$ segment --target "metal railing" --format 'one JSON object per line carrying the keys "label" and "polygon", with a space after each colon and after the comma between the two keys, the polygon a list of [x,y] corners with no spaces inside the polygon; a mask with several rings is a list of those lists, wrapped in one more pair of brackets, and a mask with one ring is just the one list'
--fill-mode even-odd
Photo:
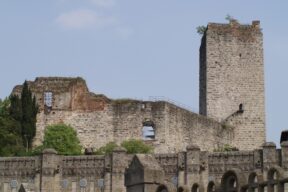
{"label": "metal railing", "polygon": [[197,111],[196,109],[192,108],[192,107],[179,102],[163,96],[149,96],[148,101],[156,102],[157,101],[164,101],[175,105],[182,108],[192,112],[197,113],[196,111]]}

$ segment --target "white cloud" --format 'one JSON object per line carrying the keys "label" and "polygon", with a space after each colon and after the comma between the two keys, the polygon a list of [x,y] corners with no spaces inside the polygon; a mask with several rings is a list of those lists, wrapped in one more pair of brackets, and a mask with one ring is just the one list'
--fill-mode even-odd
{"label": "white cloud", "polygon": [[65,28],[72,29],[73,29],[94,28],[92,27],[100,28],[111,25],[116,21],[114,17],[101,16],[95,12],[91,10],[76,10],[70,12],[64,13],[57,17],[56,22],[61,26]]}
{"label": "white cloud", "polygon": [[98,6],[103,7],[111,7],[115,5],[116,4],[115,0],[90,0],[90,2]]}

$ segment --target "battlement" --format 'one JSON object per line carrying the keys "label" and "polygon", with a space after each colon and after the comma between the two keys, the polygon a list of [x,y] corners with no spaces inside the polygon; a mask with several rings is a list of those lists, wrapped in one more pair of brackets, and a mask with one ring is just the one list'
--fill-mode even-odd
{"label": "battlement", "polygon": [[260,21],[252,21],[252,24],[241,24],[236,20],[230,20],[230,22],[226,24],[213,23],[209,23],[207,26],[207,30],[206,33],[215,33],[215,36],[213,37],[226,36],[230,36],[237,37],[238,40],[245,42],[254,42],[256,37],[262,34],[260,26]]}

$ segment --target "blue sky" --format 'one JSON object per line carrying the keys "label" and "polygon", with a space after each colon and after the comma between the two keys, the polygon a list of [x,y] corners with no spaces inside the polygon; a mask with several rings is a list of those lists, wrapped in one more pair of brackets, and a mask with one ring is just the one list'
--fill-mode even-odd
{"label": "blue sky", "polygon": [[200,37],[196,32],[196,26],[205,25],[209,22],[226,22],[224,18],[228,13],[243,23],[249,23],[253,20],[261,20],[264,36],[266,104],[267,140],[273,141],[278,144],[281,130],[288,129],[287,117],[288,79],[288,31],[287,12],[288,2],[282,1],[273,2],[256,0],[252,1],[244,0],[223,0],[219,1],[207,0],[198,1],[186,0],[60,0],[41,1],[37,0],[21,1],[0,1],[0,63],[1,67],[0,86],[0,99],[9,95],[14,85],[23,83],[24,79],[31,80],[38,76],[80,76],[86,79],[89,88],[92,92],[105,94],[112,98],[134,98],[147,99],[151,96],[163,96],[191,107],[194,111],[198,112],[198,72],[199,68],[198,57],[200,42]]}

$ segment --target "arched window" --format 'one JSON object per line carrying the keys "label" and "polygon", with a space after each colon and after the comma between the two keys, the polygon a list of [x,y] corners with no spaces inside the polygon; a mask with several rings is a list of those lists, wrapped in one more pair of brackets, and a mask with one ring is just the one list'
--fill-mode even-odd
{"label": "arched window", "polygon": [[49,107],[49,108],[52,107],[53,96],[52,92],[44,92],[44,106]]}
{"label": "arched window", "polygon": [[268,191],[271,192],[278,192],[278,189],[280,185],[279,184],[279,174],[277,170],[275,169],[270,169],[268,172]]}
{"label": "arched window", "polygon": [[155,192],[168,192],[168,190],[166,186],[164,185],[160,185],[157,189],[157,191]]}
{"label": "arched window", "polygon": [[177,191],[178,192],[184,192],[184,188],[183,187],[179,187]]}
{"label": "arched window", "polygon": [[287,181],[282,184],[282,189],[283,187],[284,192],[287,191],[288,191],[288,181],[286,180]]}
{"label": "arched window", "polygon": [[249,190],[247,191],[252,192],[258,192],[259,185],[258,184],[257,174],[256,173],[252,173],[249,175],[248,182],[249,186]]}
{"label": "arched window", "polygon": [[238,186],[238,180],[236,174],[232,171],[228,171],[230,172],[225,173],[223,177],[222,176],[221,187],[223,191],[224,192],[237,192],[239,187]]}
{"label": "arched window", "polygon": [[216,186],[214,182],[209,182],[207,189],[207,192],[216,192]]}
{"label": "arched window", "polygon": [[154,140],[155,138],[155,134],[154,123],[151,121],[145,121],[144,123],[143,121],[142,136],[143,140]]}
{"label": "arched window", "polygon": [[198,184],[194,184],[192,187],[192,188],[191,192],[199,192],[199,185]]}

